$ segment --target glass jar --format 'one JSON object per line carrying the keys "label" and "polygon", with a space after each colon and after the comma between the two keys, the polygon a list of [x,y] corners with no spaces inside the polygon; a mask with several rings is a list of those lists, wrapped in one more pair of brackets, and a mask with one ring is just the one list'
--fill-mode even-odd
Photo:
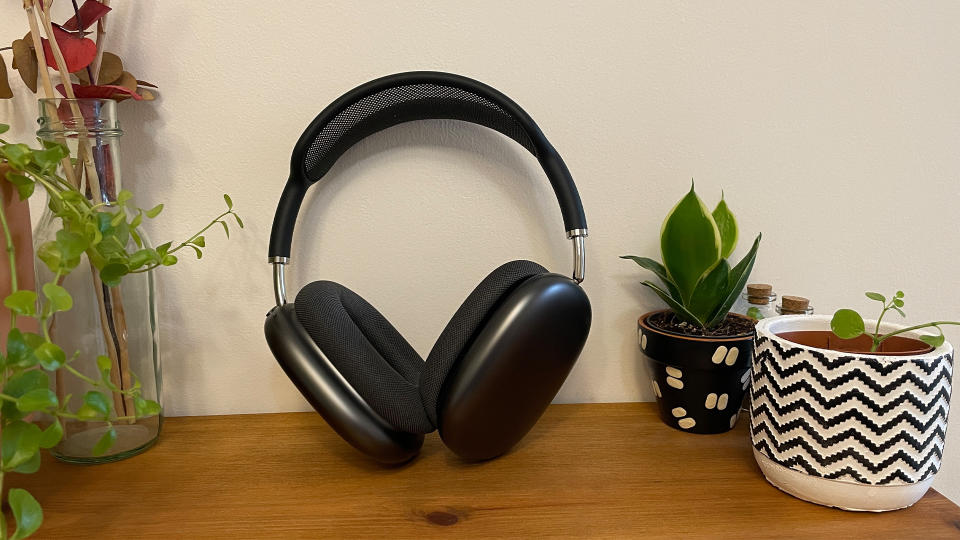
{"label": "glass jar", "polygon": [[813,307],[809,305],[809,300],[804,297],[785,295],[781,299],[781,304],[777,306],[777,313],[783,315],[812,315],[814,311]]}
{"label": "glass jar", "polygon": [[758,320],[776,316],[777,314],[774,308],[777,296],[772,290],[772,286],[765,284],[749,284],[736,302],[732,311]]}
{"label": "glass jar", "polygon": [[[125,275],[120,285],[109,287],[101,281],[98,272],[84,254],[80,263],[61,283],[73,298],[73,309],[55,314],[50,325],[51,339],[70,356],[75,350],[80,355],[69,364],[84,376],[98,381],[101,377],[96,358],[103,355],[111,360],[111,383],[124,390],[140,384],[142,398],[161,403],[162,385],[157,310],[157,293],[153,271]],[[58,174],[77,185],[91,200],[108,205],[114,204],[121,189],[120,140],[122,133],[118,122],[115,101],[104,99],[40,99],[40,139],[65,143],[77,164],[72,171],[58,170]],[[57,458],[68,462],[91,463],[115,461],[138,454],[153,445],[159,436],[163,420],[162,413],[135,420],[134,398],[110,392],[61,369],[51,383],[60,400],[71,394],[76,403],[89,391],[97,390],[111,397],[112,425],[118,435],[113,445],[104,455],[94,455],[93,448],[110,427],[104,422],[64,421],[64,439],[51,451]],[[62,225],[48,206],[34,231],[34,250],[55,239]],[[37,260],[37,283],[47,283],[54,277],[49,267]],[[131,238],[127,251],[138,249]]]}

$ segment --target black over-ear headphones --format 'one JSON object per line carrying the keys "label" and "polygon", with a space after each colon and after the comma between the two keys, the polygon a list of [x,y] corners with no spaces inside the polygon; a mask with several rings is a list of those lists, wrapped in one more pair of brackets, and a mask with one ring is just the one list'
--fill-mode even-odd
{"label": "black over-ear headphones", "polygon": [[[591,308],[583,290],[585,218],[577,189],[562,159],[527,113],[502,93],[473,79],[440,72],[411,72],[387,76],[359,86],[334,101],[313,120],[294,147],[289,178],[281,196],[273,224],[269,248],[269,262],[274,265],[274,286],[277,305],[267,316],[264,333],[279,364],[309,402],[342,437],[360,451],[383,463],[403,463],[418,454],[425,434],[438,429],[445,444],[464,459],[485,460],[505,453],[528,432],[556,395],[580,353],[590,330]],[[285,299],[284,265],[288,264],[295,220],[307,189],[322,178],[345,151],[369,135],[400,123],[423,119],[454,119],[479,124],[503,133],[530,151],[540,162],[556,193],[568,237],[574,241],[574,278],[552,273],[534,262],[520,260],[506,263],[489,274],[466,299],[442,332],[425,363],[395,328],[370,304],[345,286],[324,280],[308,284],[290,304]]]}

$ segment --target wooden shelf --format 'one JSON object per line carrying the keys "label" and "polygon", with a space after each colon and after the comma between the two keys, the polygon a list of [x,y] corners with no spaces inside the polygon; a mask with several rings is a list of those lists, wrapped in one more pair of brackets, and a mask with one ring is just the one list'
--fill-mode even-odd
{"label": "wooden shelf", "polygon": [[461,538],[566,536],[571,537],[834,537],[956,538],[960,533],[960,508],[932,490],[912,508],[881,514],[850,513],[818,506],[790,497],[765,482],[753,460],[744,419],[731,433],[710,436],[685,434],[666,427],[658,420],[653,403],[553,405],[532,432],[507,456],[482,464],[465,463],[443,448],[436,434],[429,435],[420,458],[400,468],[382,468],[364,459],[333,434],[316,413],[169,418],[158,446],[127,461],[102,466],[72,466],[46,459],[40,472],[32,476],[11,475],[11,483],[29,488],[42,503],[46,517],[39,538],[268,538],[427,537],[456,535]]}

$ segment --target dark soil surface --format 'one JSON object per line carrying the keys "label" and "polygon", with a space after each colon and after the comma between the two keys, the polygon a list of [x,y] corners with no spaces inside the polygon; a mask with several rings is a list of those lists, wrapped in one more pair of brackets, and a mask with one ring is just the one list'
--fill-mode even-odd
{"label": "dark soil surface", "polygon": [[655,328],[671,333],[693,336],[714,337],[733,337],[748,334],[753,331],[756,321],[750,319],[728,314],[723,323],[713,329],[703,329],[681,320],[671,311],[653,314],[647,320],[648,324]]}

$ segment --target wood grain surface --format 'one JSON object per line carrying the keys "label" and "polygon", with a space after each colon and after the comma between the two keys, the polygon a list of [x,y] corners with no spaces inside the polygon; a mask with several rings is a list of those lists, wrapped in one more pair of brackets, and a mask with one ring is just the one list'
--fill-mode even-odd
{"label": "wood grain surface", "polygon": [[744,419],[734,431],[720,435],[692,435],[669,429],[658,420],[653,403],[552,405],[538,425],[511,453],[489,463],[466,464],[444,449],[436,434],[428,435],[421,456],[403,467],[383,468],[371,463],[346,445],[313,413],[172,418],[167,421],[159,444],[144,454],[119,463],[94,466],[65,465],[46,458],[40,473],[30,476],[11,475],[12,484],[29,488],[44,506],[46,520],[37,538],[480,538],[602,537],[609,538],[960,538],[960,508],[933,490],[910,509],[880,514],[849,513],[800,501],[767,484],[753,460]]}

